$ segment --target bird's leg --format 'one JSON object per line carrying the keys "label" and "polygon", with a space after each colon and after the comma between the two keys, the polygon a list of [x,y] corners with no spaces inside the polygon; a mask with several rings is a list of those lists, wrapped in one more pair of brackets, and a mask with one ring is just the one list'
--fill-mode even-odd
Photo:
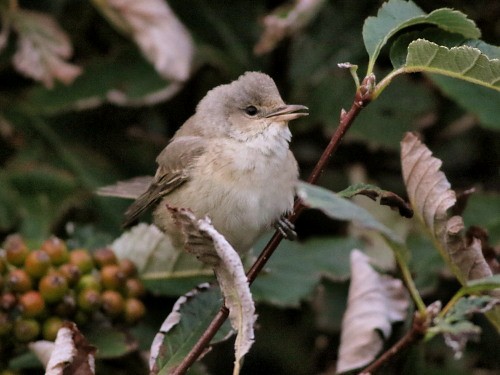
{"label": "bird's leg", "polygon": [[297,234],[294,229],[294,225],[284,216],[281,217],[281,218],[277,220],[274,224],[275,228],[283,235],[283,237],[289,240],[293,241],[297,239]]}

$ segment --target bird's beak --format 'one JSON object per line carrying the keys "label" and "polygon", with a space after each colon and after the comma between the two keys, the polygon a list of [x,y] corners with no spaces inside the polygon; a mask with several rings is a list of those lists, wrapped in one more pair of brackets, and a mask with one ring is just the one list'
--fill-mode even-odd
{"label": "bird's beak", "polygon": [[277,122],[283,121],[285,122],[296,119],[300,117],[307,116],[308,114],[308,107],[301,105],[287,105],[278,108],[265,116]]}

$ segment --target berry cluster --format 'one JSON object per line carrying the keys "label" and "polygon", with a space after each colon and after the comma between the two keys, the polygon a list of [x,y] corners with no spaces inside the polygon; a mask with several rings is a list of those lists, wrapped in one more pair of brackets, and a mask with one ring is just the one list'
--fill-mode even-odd
{"label": "berry cluster", "polygon": [[82,326],[97,316],[104,317],[116,323],[133,324],[145,314],[145,307],[139,299],[144,292],[144,287],[137,277],[135,265],[128,259],[118,260],[112,250],[108,248],[99,249],[92,253],[85,249],[76,249],[69,251],[64,241],[54,237],[49,238],[36,250],[30,250],[20,235],[11,235],[5,240],[0,258],[0,342],[7,338],[18,343],[26,343],[40,338],[53,341],[64,320],[71,320]]}

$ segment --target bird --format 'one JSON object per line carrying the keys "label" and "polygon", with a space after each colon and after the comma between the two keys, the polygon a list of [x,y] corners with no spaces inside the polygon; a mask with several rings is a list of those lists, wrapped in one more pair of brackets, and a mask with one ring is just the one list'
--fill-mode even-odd
{"label": "bird", "polygon": [[176,248],[182,248],[187,241],[172,216],[172,212],[169,207],[188,208],[198,218],[209,217],[215,229],[222,234],[240,255],[246,253],[262,233],[274,225],[285,234],[293,234],[293,226],[283,218],[293,210],[295,189],[299,176],[298,164],[289,147],[291,133],[288,125],[289,121],[308,115],[308,107],[301,105],[285,104],[274,81],[269,75],[259,72],[246,72],[231,83],[220,85],[208,91],[198,104],[194,113],[178,130],[156,159],[158,166],[154,177],[134,179],[99,189],[98,194],[103,195],[137,198],[125,212],[124,227],[131,226],[147,209],[153,209],[153,222],[168,235]]}

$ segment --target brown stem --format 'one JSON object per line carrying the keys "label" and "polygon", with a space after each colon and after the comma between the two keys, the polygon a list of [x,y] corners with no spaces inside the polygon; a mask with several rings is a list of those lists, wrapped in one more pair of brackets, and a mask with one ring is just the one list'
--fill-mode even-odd
{"label": "brown stem", "polygon": [[396,355],[409,346],[423,338],[427,330],[429,323],[427,317],[421,315],[417,312],[414,317],[413,323],[411,328],[403,337],[384,353],[375,361],[367,367],[361,371],[358,375],[365,375],[372,374]]}
{"label": "brown stem", "polygon": [[[328,145],[307,180],[310,184],[315,184],[324,170],[332,155],[340,144],[345,134],[359,113],[371,100],[371,95],[374,87],[375,77],[372,74],[363,80],[363,82],[357,91],[352,106],[348,112],[342,110],[339,124]],[[224,305],[214,318],[203,334],[188,354],[179,365],[171,374],[174,375],[183,375],[203,352],[222,325],[228,317],[229,311]],[[278,231],[276,231],[263,250],[255,262],[247,273],[247,278],[251,285],[276,249],[283,238],[282,234]],[[296,200],[293,212],[289,215],[288,220],[293,223],[296,221],[305,207],[300,200]]]}

